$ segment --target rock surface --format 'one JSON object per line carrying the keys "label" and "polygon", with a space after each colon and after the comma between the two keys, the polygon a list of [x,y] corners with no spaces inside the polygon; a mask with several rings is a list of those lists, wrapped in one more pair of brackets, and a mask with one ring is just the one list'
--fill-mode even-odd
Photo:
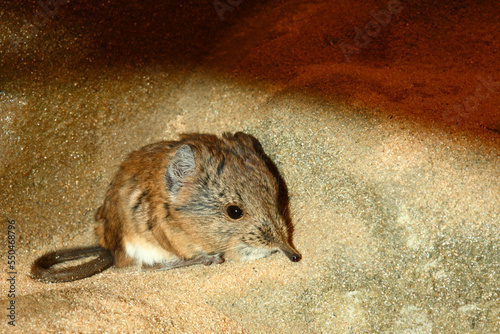
{"label": "rock surface", "polygon": [[[344,1],[219,1],[217,7],[206,1],[73,1],[2,3],[0,41],[0,158],[1,216],[3,220],[1,331],[11,330],[7,307],[15,300],[15,330],[22,332],[124,332],[153,331],[201,333],[343,333],[350,332],[425,333],[500,333],[500,57],[500,5],[493,1],[365,1],[361,4]],[[295,227],[294,244],[304,257],[300,263],[290,263],[282,254],[251,262],[192,267],[162,272],[144,272],[137,268],[111,269],[98,276],[72,283],[47,285],[29,279],[31,261],[49,250],[95,244],[93,217],[118,166],[128,152],[160,139],[176,139],[179,133],[245,131],[257,136],[287,179]],[[8,270],[8,219],[16,229],[15,299],[9,298]]]}

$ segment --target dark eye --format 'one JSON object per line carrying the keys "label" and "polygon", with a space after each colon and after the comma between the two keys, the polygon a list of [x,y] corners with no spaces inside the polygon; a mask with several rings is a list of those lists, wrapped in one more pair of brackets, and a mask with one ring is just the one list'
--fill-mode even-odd
{"label": "dark eye", "polygon": [[227,207],[226,211],[228,215],[230,218],[235,220],[240,219],[243,215],[244,214],[243,210],[239,207],[234,205],[231,205]]}

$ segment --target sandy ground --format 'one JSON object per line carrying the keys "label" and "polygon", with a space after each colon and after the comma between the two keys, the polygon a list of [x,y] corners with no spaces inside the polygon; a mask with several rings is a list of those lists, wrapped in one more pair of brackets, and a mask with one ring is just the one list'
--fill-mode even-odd
{"label": "sandy ground", "polygon": [[[34,2],[1,1],[0,14],[0,151],[2,240],[0,332],[36,332],[309,333],[500,333],[500,50],[500,6],[498,1],[366,1],[356,4],[346,1],[221,1],[217,10],[208,1],[70,1],[52,7]],[[111,269],[100,275],[74,283],[46,285],[29,279],[31,261],[45,252],[59,248],[95,244],[93,216],[117,167],[127,153],[148,143],[192,132],[246,131],[258,137],[287,179],[295,228],[294,243],[304,259],[292,264],[282,254],[251,262],[192,267],[164,272],[144,272],[138,268]],[[16,231],[15,298],[9,298],[8,220]],[[15,328],[7,324],[10,301],[15,301]]]}

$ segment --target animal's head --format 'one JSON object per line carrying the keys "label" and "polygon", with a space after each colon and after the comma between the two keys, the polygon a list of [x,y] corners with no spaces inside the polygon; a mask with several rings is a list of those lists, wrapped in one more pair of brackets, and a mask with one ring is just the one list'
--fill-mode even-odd
{"label": "animal's head", "polygon": [[165,182],[172,206],[171,213],[176,216],[176,220],[183,223],[178,226],[206,247],[205,251],[213,253],[223,252],[227,258],[246,260],[261,258],[280,250],[292,261],[297,262],[302,258],[291,242],[292,227],[289,216],[287,188],[275,165],[264,152],[260,143],[252,136],[240,132],[233,135],[225,133],[221,139],[211,135],[185,135],[174,150],[165,174]]}

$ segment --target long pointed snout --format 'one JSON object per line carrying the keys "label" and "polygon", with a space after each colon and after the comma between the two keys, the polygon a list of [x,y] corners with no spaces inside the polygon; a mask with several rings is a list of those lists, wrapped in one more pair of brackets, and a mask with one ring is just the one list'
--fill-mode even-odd
{"label": "long pointed snout", "polygon": [[289,260],[293,262],[297,262],[301,260],[302,257],[300,253],[291,246],[289,245],[281,245],[280,247],[280,251],[289,258]]}

